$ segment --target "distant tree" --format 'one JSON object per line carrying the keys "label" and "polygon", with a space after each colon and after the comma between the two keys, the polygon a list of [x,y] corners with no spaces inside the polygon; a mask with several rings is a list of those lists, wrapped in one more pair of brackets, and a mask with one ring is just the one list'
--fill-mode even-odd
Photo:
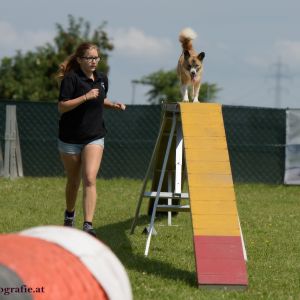
{"label": "distant tree", "polygon": [[[150,90],[146,94],[148,97],[147,101],[152,104],[158,104],[164,101],[169,102],[173,102],[180,101],[182,98],[180,91],[180,87],[178,77],[175,69],[167,71],[160,70],[149,75],[143,77],[139,80],[135,80],[134,82],[140,84],[147,85],[151,86]],[[199,100],[205,102],[212,102],[216,99],[218,91],[220,91],[216,84],[212,84],[204,82],[201,86],[199,97]]]}
{"label": "distant tree", "polygon": [[85,21],[81,18],[77,19],[70,15],[68,17],[68,28],[64,29],[62,25],[56,24],[57,35],[55,36],[53,44],[48,43],[42,47],[37,47],[35,51],[29,51],[24,54],[19,50],[14,57],[4,57],[0,63],[0,99],[11,100],[48,101],[57,101],[58,95],[58,85],[55,77],[60,63],[75,51],[76,47],[83,41],[88,41],[97,45],[100,49],[102,60],[97,69],[107,73],[109,69],[107,62],[109,51],[112,51],[113,45],[104,29],[106,23],[104,22],[92,32],[89,22]]}

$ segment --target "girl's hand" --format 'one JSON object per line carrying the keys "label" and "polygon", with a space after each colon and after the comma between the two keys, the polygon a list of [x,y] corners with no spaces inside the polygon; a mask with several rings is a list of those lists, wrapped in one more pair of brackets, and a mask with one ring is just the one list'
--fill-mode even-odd
{"label": "girl's hand", "polygon": [[123,112],[126,108],[126,105],[123,104],[118,102],[116,102],[113,104],[113,108],[119,110],[123,110]]}
{"label": "girl's hand", "polygon": [[99,95],[99,89],[93,89],[91,90],[87,93],[85,95],[87,100],[96,99]]}

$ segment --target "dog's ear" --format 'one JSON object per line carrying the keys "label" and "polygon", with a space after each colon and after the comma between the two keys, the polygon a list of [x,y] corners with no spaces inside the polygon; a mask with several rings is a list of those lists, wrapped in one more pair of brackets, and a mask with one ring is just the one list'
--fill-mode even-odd
{"label": "dog's ear", "polygon": [[200,61],[204,61],[203,60],[205,56],[205,53],[203,52],[202,52],[198,54],[198,58]]}
{"label": "dog's ear", "polygon": [[188,50],[184,50],[184,59],[187,60],[190,58],[190,54]]}

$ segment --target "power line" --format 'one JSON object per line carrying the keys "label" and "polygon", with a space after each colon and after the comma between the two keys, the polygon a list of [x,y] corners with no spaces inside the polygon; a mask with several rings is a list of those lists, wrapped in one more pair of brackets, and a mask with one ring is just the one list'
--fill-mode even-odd
{"label": "power line", "polygon": [[284,88],[283,89],[282,80],[285,79],[290,78],[291,76],[288,69],[287,65],[283,64],[280,57],[279,56],[277,63],[275,63],[270,67],[274,69],[274,73],[269,77],[273,77],[275,80],[275,88],[274,86],[275,94],[275,107],[280,108],[281,106],[282,92]]}

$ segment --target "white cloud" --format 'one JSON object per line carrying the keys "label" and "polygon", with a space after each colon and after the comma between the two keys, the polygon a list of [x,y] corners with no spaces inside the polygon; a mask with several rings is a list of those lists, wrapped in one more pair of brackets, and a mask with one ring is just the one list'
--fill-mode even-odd
{"label": "white cloud", "polygon": [[[132,27],[127,29],[116,29],[110,30],[109,35],[113,37],[113,43],[115,47],[114,53],[116,53],[120,56],[135,57],[151,59],[151,58],[155,59],[165,57],[173,52],[174,48],[170,39],[157,37],[149,35],[137,28]],[[33,31],[17,29],[11,23],[0,21],[0,57],[14,55],[16,50],[20,50],[23,52],[34,49],[35,47],[44,45],[48,42],[52,42],[56,32],[54,32],[39,30]]]}
{"label": "white cloud", "polygon": [[294,67],[299,68],[300,64],[300,41],[282,40],[274,43],[272,47],[269,49],[268,53],[262,52],[260,56],[256,55],[246,58],[246,62],[251,65],[257,67],[266,68],[278,61],[280,59],[282,63],[288,65],[293,68]]}
{"label": "white cloud", "polygon": [[283,40],[285,41],[280,41],[275,44],[276,50],[277,55],[280,56],[283,61],[289,64],[294,65],[300,65],[300,41],[299,41]]}
{"label": "white cloud", "polygon": [[169,39],[165,38],[160,38],[152,36],[146,35],[142,30],[135,28],[130,28],[128,29],[121,29],[113,30],[111,34],[113,37],[113,42],[116,51],[119,55],[123,53],[123,54],[127,56],[132,56],[147,57],[149,58],[154,57],[154,58],[163,56],[167,55],[173,51],[172,43]]}
{"label": "white cloud", "polygon": [[6,22],[0,21],[0,50],[1,56],[8,55],[13,55],[16,50],[20,50],[25,51],[31,50],[38,46],[41,46],[48,42],[52,41],[54,37],[54,32],[44,31],[40,30],[32,31],[21,31],[14,28],[10,23]]}

